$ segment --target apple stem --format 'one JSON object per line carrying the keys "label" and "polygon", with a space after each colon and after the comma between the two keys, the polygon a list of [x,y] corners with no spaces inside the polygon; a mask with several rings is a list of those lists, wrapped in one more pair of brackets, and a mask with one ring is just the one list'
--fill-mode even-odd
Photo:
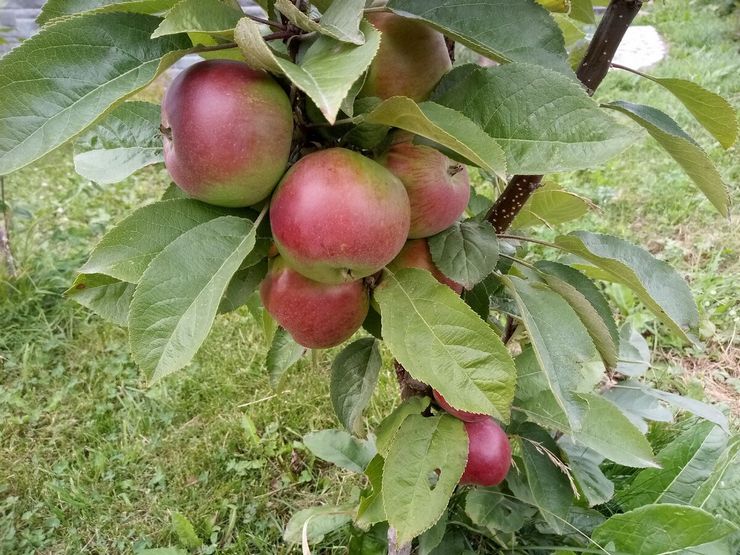
{"label": "apple stem", "polygon": [[463,171],[464,168],[462,164],[454,164],[449,166],[447,172],[450,177],[453,177],[462,171]]}
{"label": "apple stem", "polygon": [[165,126],[161,124],[159,128],[161,134],[169,140],[172,141],[172,131],[170,127],[165,127]]}

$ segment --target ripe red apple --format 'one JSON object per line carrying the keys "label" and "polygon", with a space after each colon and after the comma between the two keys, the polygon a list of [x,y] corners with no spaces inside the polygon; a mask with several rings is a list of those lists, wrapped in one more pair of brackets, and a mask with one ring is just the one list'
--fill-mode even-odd
{"label": "ripe red apple", "polygon": [[191,197],[215,205],[237,207],[255,204],[268,196],[284,173],[290,152],[293,130],[292,109],[288,97],[279,85],[265,72],[252,70],[244,63],[227,60],[208,60],[192,65],[177,76],[167,90],[162,105],[162,123],[165,164],[174,182]]}
{"label": "ripe red apple", "polygon": [[443,396],[434,388],[433,393],[434,398],[443,410],[455,417],[466,422],[476,422],[491,418],[487,414],[474,413],[456,409],[449,405]]}
{"label": "ripe red apple", "polygon": [[406,18],[390,13],[370,13],[366,17],[382,34],[380,47],[369,69],[360,96],[373,96],[385,99],[394,96],[405,96],[417,101],[425,100],[444,74],[451,69],[451,62],[443,35],[421,22]]}
{"label": "ripe red apple", "polygon": [[469,439],[467,463],[459,484],[469,484],[485,486],[493,486],[502,482],[508,473],[511,462],[511,446],[505,433],[497,423],[491,418],[473,422],[465,422],[464,425]]}
{"label": "ripe red apple", "polygon": [[408,234],[410,213],[408,197],[402,184],[395,176],[376,162],[358,153],[340,148],[334,148],[310,154],[299,160],[286,174],[273,195],[270,208],[270,220],[274,238],[279,252],[293,268],[311,279],[325,283],[340,283],[355,280],[375,273],[392,260],[402,248]]}
{"label": "ripe red apple", "polygon": [[428,243],[426,239],[412,239],[407,242],[396,257],[388,266],[390,270],[398,270],[411,267],[428,270],[439,282],[448,286],[458,294],[462,293],[463,287],[464,286],[450,279],[441,272],[433,262],[429,249]]}
{"label": "ripe red apple", "polygon": [[390,149],[378,160],[402,181],[408,193],[411,207],[411,221],[409,238],[429,237],[449,227],[460,218],[467,206],[470,196],[470,182],[465,166],[452,160],[437,150],[429,146],[412,144],[413,135],[403,132],[396,132]]}
{"label": "ripe red apple", "polygon": [[276,257],[271,262],[270,269],[260,288],[260,295],[263,305],[278,323],[289,332],[298,343],[308,348],[327,348],[335,346],[343,342],[359,329],[368,312],[369,303],[367,290],[362,280],[338,284],[324,284],[309,279],[289,267],[281,257]]}

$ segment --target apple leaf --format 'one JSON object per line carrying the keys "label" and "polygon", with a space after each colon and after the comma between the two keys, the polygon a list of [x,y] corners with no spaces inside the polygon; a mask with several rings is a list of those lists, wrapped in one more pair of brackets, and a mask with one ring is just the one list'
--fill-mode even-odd
{"label": "apple leaf", "polygon": [[587,213],[591,204],[588,200],[571,192],[559,189],[553,183],[547,183],[532,194],[517,215],[512,223],[512,228],[519,229],[544,225],[553,226],[580,218]]}
{"label": "apple leaf", "polygon": [[287,19],[300,28],[306,31],[313,32],[328,36],[340,41],[360,45],[364,44],[366,38],[360,28],[365,4],[365,0],[344,0],[340,2],[333,2],[322,16],[319,22],[315,21],[299,9],[289,0],[275,0],[275,6]]}
{"label": "apple leaf", "polygon": [[560,448],[565,454],[569,469],[580,490],[587,499],[589,508],[603,504],[609,501],[614,495],[614,483],[609,480],[601,470],[600,465],[604,460],[603,456],[584,446],[576,445],[570,436],[564,436],[557,442]]}
{"label": "apple leaf", "polygon": [[591,24],[595,24],[594,8],[591,0],[570,0],[570,6],[571,4],[569,15],[571,18],[584,23]]}
{"label": "apple leaf", "polygon": [[429,397],[423,397],[416,396],[408,398],[400,405],[393,410],[379,425],[376,429],[376,444],[378,451],[382,456],[386,457],[397,432],[407,417],[420,414],[427,409],[431,400]]}
{"label": "apple leaf", "polygon": [[361,429],[361,415],[369,403],[377,383],[381,366],[381,359],[377,341],[373,338],[362,338],[350,344],[341,351],[334,361],[331,368],[330,395],[335,414],[348,431],[358,433]]}
{"label": "apple leaf", "polygon": [[649,431],[647,420],[669,422],[673,421],[673,413],[655,397],[648,394],[643,386],[636,382],[625,380],[611,387],[603,393],[604,397],[614,404],[645,434]]}
{"label": "apple leaf", "polygon": [[364,529],[368,528],[372,525],[387,520],[382,498],[382,480],[384,461],[382,456],[376,455],[367,466],[364,471],[370,486],[362,495],[357,510],[357,515],[354,522],[360,527]]}
{"label": "apple leaf", "polygon": [[152,34],[152,38],[179,33],[201,32],[210,34],[231,35],[240,18],[244,16],[243,11],[236,6],[231,0],[181,0],[172,7],[158,27]]}
{"label": "apple leaf", "polygon": [[227,214],[227,210],[189,199],[175,199],[151,204],[138,209],[109,231],[94,248],[88,260],[80,269],[80,273],[93,274],[105,274],[123,281],[137,283],[151,261],[166,247],[185,232],[203,223]]}
{"label": "apple leaf", "polygon": [[127,326],[129,308],[135,287],[132,283],[123,282],[115,278],[101,274],[79,274],[70,288],[66,291],[65,295],[96,313],[104,319],[121,326]]}
{"label": "apple leaf", "polygon": [[612,236],[582,231],[576,231],[566,235],[557,237],[556,242],[560,247],[596,266],[601,272],[602,277],[627,286],[634,291],[640,300],[665,324],[682,338],[690,339],[688,333],[698,328],[699,320],[697,307],[688,286],[678,273],[667,264],[657,259],[647,252],[621,239]]}
{"label": "apple leaf", "polygon": [[642,388],[644,392],[657,398],[665,402],[711,422],[718,426],[726,432],[729,432],[729,426],[727,418],[720,410],[713,406],[698,400],[676,394],[663,391],[646,386]]}
{"label": "apple leaf", "polygon": [[521,529],[536,512],[535,508],[496,489],[479,487],[470,490],[465,499],[465,511],[473,523],[487,529],[494,535],[498,532],[507,533],[514,533]]}
{"label": "apple leaf", "polygon": [[737,526],[726,520],[718,518],[703,510],[695,507],[667,503],[643,506],[628,512],[614,515],[594,530],[592,539],[600,545],[613,544],[615,552],[633,555],[660,555],[688,551],[701,545],[722,539],[737,530]]}
{"label": "apple leaf", "polygon": [[115,108],[98,124],[86,132],[75,141],[75,149],[74,162],[77,173],[84,177],[100,184],[110,184],[122,181],[143,167],[164,161],[162,140],[159,129],[160,121],[160,105],[143,102],[133,101],[121,104]]}
{"label": "apple leaf", "polygon": [[253,67],[284,75],[301,90],[306,93],[321,111],[329,123],[334,123],[342,103],[357,79],[361,77],[375,56],[380,43],[380,34],[369,22],[362,22],[361,29],[366,38],[365,43],[359,46],[342,42],[327,36],[322,36],[307,49],[298,65],[281,57],[267,45],[262,38],[258,25],[247,17],[240,19],[235,31],[235,39],[249,65]]}
{"label": "apple leaf", "polygon": [[632,144],[636,135],[632,130],[619,124],[598,106],[578,83],[548,69],[527,64],[516,63],[487,68],[470,65],[459,66],[443,77],[432,98],[436,102],[463,113],[497,141],[506,154],[508,172],[517,174],[536,175],[594,167],[600,165]]}
{"label": "apple leaf", "polygon": [[331,505],[324,505],[301,510],[293,515],[286,526],[282,537],[287,543],[300,544],[305,535],[307,541],[313,543],[322,541],[325,535],[344,526],[352,521],[352,515],[355,507],[348,505],[337,506]]}
{"label": "apple leaf", "polygon": [[435,524],[444,512],[466,465],[468,449],[468,440],[462,421],[445,414],[428,418],[420,415],[412,415],[406,418],[396,434],[385,462],[382,480],[383,501],[389,525],[395,528],[399,545],[405,544]]}
{"label": "apple leaf", "polygon": [[418,537],[418,555],[429,555],[433,554],[435,548],[441,544],[447,530],[448,518],[448,512],[446,509],[434,525],[427,530]]}
{"label": "apple leaf", "polygon": [[463,222],[457,222],[445,230],[429,238],[428,242],[431,255],[434,262],[441,272],[451,279],[463,285],[466,289],[470,289],[485,278],[495,270],[499,253],[498,242],[495,230],[491,224],[485,221],[481,222],[471,220]]}
{"label": "apple leaf", "polygon": [[682,168],[720,213],[724,217],[729,217],[729,196],[728,189],[717,169],[705,152],[689,135],[684,132],[672,118],[663,112],[653,107],[621,101],[617,101],[603,105],[625,114],[645,129]]}
{"label": "apple leaf", "polygon": [[619,361],[616,368],[616,371],[627,376],[636,377],[643,375],[649,368],[651,364],[651,352],[648,344],[644,337],[633,328],[629,323],[625,323],[620,330],[619,345]]}
{"label": "apple leaf", "polygon": [[400,128],[433,141],[453,151],[472,163],[504,179],[506,172],[506,163],[503,151],[496,141],[461,113],[432,102],[424,102],[418,105],[411,99],[404,97],[393,97],[384,101],[369,112],[355,118],[356,123],[365,123]]}
{"label": "apple leaf", "polygon": [[266,361],[267,369],[269,373],[270,385],[276,391],[280,391],[283,386],[286,371],[296,363],[306,352],[306,348],[297,343],[287,331],[282,328],[278,328],[273,337],[272,342],[267,354]]}
{"label": "apple leaf", "polygon": [[131,12],[149,14],[156,14],[167,10],[179,1],[177,0],[46,0],[36,21],[40,25],[44,25],[54,19],[72,15],[87,13],[116,12]]}
{"label": "apple leaf", "polygon": [[[558,27],[545,9],[531,0],[434,0],[390,0],[388,8],[400,15],[422,20],[456,41],[485,56],[499,62],[525,62],[550,68],[575,78],[567,63],[563,38]],[[522,23],[526,20],[526,32],[522,32]]]}
{"label": "apple leaf", "polygon": [[117,103],[147,85],[191,46],[187,35],[175,35],[151,40],[149,36],[161,20],[153,16],[125,13],[100,13],[65,19],[42,29],[0,59],[0,117],[5,123],[0,129],[0,175],[8,174],[38,159],[77,135],[99,119]]}
{"label": "apple leaf", "polygon": [[729,446],[718,459],[714,469],[710,476],[697,488],[691,500],[691,504],[704,509],[714,514],[719,514],[730,520],[736,519],[737,509],[740,504],[740,436],[735,435],[731,438]]}
{"label": "apple leaf", "polygon": [[540,261],[534,266],[543,273],[543,279],[551,288],[565,298],[578,315],[588,332],[608,367],[613,368],[617,365],[617,346],[619,342],[619,335],[615,321],[608,303],[595,284],[579,271],[566,265],[550,261]]}
{"label": "apple leaf", "polygon": [[344,430],[323,430],[315,432],[311,432],[303,437],[303,443],[316,457],[356,473],[362,473],[376,454],[376,449],[373,442],[354,437]]}
{"label": "apple leaf", "polygon": [[575,430],[580,429],[581,404],[571,395],[575,392],[590,392],[600,380],[605,370],[600,355],[586,329],[575,311],[562,296],[540,283],[530,283],[526,280],[510,275],[504,280],[519,309],[523,323],[529,334],[530,340],[539,365],[548,381],[549,387],[559,406],[567,417],[570,427]]}
{"label": "apple leaf", "polygon": [[[262,258],[258,263],[245,267],[243,262],[242,266],[232,278],[222,299],[219,306],[218,313],[221,314],[233,311],[239,308],[245,304],[250,296],[256,291],[267,272],[267,258]],[[261,241],[258,237],[255,252],[258,248]]]}
{"label": "apple leaf", "polygon": [[394,274],[386,270],[374,295],[380,306],[384,341],[396,358],[413,377],[437,389],[453,407],[471,412],[488,414],[508,423],[510,406],[514,391],[516,372],[510,355],[498,336],[489,325],[482,320],[448,287],[439,283],[429,272],[409,267]]}
{"label": "apple leaf", "polygon": [[546,9],[551,12],[560,13],[567,13],[569,10],[569,4],[570,0],[535,0]]}
{"label": "apple leaf", "polygon": [[176,238],[153,259],[143,274],[134,294],[129,315],[130,344],[134,358],[154,382],[180,369],[189,363],[206,337],[212,325],[221,299],[232,277],[255,244],[256,229],[250,220],[231,216],[223,216],[198,225]]}
{"label": "apple leaf", "polygon": [[661,467],[645,469],[639,472],[627,487],[621,490],[617,497],[617,502],[627,510],[654,503],[668,503],[689,504],[699,484],[709,478],[719,458],[726,448],[728,441],[728,435],[710,421],[699,422],[687,429],[663,448],[656,457]]}

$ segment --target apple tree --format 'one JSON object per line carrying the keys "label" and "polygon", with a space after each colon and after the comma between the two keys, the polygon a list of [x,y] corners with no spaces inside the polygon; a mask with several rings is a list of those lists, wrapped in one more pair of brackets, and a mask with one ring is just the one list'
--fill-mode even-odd
{"label": "apple tree", "polygon": [[[301,510],[286,526],[285,540],[302,544],[305,553],[328,532],[351,523],[350,553],[439,553],[553,550],[637,554],[678,552],[733,553],[738,548],[737,491],[715,485],[737,480],[738,447],[722,411],[653,387],[641,378],[651,364],[649,348],[640,334],[616,321],[601,284],[612,281],[628,287],[674,337],[696,344],[699,314],[686,282],[668,265],[619,237],[577,230],[548,241],[537,238],[538,226],[562,223],[584,214],[584,202],[542,176],[597,167],[624,151],[645,131],[678,163],[722,216],[728,216],[727,187],[701,147],[664,111],[620,99],[591,98],[612,66],[613,54],[643,4],[638,0],[611,0],[589,41],[582,29],[596,23],[591,0],[262,0],[263,14],[245,13],[234,0],[48,0],[39,18],[42,30],[0,59],[0,175],[6,175],[73,141],[76,171],[101,184],[121,181],[142,167],[164,162],[173,184],[160,199],[137,210],[103,236],[67,293],[70,297],[129,330],[132,355],[152,383],[188,366],[218,315],[246,305],[271,338],[265,369],[278,390],[285,374],[308,350],[342,346],[332,364],[330,390],[338,428],[308,432],[303,441],[315,455],[365,476],[361,494],[344,505]],[[675,95],[677,109],[687,109],[725,149],[736,141],[736,115],[726,100],[690,81],[639,74]],[[385,360],[399,381],[398,406],[372,430],[363,419]],[[159,105],[129,99],[187,53],[204,58],[175,76]],[[650,422],[672,421],[672,406],[692,415],[668,445],[651,445]],[[614,476],[632,474],[616,488]]]}

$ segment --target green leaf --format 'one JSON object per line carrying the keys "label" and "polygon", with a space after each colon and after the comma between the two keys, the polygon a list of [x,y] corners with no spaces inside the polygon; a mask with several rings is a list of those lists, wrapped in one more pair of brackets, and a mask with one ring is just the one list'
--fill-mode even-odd
{"label": "green leaf", "polygon": [[367,529],[372,525],[387,520],[383,504],[382,493],[382,479],[384,464],[384,459],[378,453],[370,462],[365,469],[365,475],[367,476],[370,486],[362,495],[360,501],[357,511],[355,522],[360,528]]}
{"label": "green leaf", "polygon": [[380,305],[384,340],[395,357],[413,377],[436,388],[453,407],[472,412],[489,414],[508,423],[510,406],[514,391],[516,372],[510,355],[496,333],[484,322],[448,287],[439,283],[429,272],[409,268],[396,273],[385,271],[380,285],[375,289],[374,297]]}
{"label": "green leaf", "polygon": [[720,213],[724,217],[729,217],[729,195],[727,187],[717,169],[702,148],[687,134],[678,125],[670,116],[655,108],[649,106],[634,104],[622,101],[616,101],[603,106],[622,112],[648,131],[648,132],[684,170]]}
{"label": "green leaf", "polygon": [[740,436],[735,435],[731,440],[730,444],[720,457],[712,473],[700,486],[695,492],[691,500],[691,504],[714,514],[719,514],[731,521],[737,520],[737,509],[740,505]]}
{"label": "green leaf", "polygon": [[613,386],[604,393],[604,397],[616,405],[644,434],[648,432],[648,425],[646,420],[665,422],[671,422],[673,418],[673,413],[656,398],[646,393],[645,388],[638,383],[627,380]]}
{"label": "green leaf", "polygon": [[185,232],[203,223],[226,214],[226,210],[189,199],[176,199],[155,203],[142,207],[127,217],[105,235],[93,250],[88,261],[81,267],[80,272],[91,274],[96,273],[108,275],[123,281],[137,283],[151,261],[166,247]]}
{"label": "green leaf", "polygon": [[614,485],[601,470],[600,465],[605,458],[589,448],[575,444],[569,436],[564,436],[558,441],[558,445],[565,454],[567,462],[571,472],[580,490],[587,499],[589,507],[604,504],[614,496]]}
{"label": "green leaf", "polygon": [[470,289],[494,271],[498,260],[499,248],[495,230],[491,224],[485,222],[469,221],[457,222],[445,230],[428,239],[429,248],[433,261],[442,273],[451,279],[463,285],[466,289]]}
{"label": "green leaf", "polygon": [[546,9],[551,12],[562,13],[567,13],[569,9],[569,0],[535,0]]}
{"label": "green leaf", "polygon": [[383,501],[389,524],[397,530],[398,545],[403,545],[435,524],[442,515],[466,465],[468,442],[462,421],[445,414],[427,418],[420,415],[412,415],[407,417],[396,434],[385,462],[382,481]]}
{"label": "green leaf", "polygon": [[256,229],[249,220],[232,216],[223,216],[197,226],[177,238],[153,259],[142,276],[134,294],[129,316],[130,343],[134,358],[152,380],[156,381],[188,364],[206,337],[215,318],[220,301],[231,279],[244,259],[254,246]]}
{"label": "green leaf", "polygon": [[720,95],[710,91],[695,83],[687,80],[674,78],[658,78],[644,74],[639,74],[661,85],[673,94],[691,113],[702,126],[726,149],[730,148],[735,142],[738,131],[737,117],[734,109],[730,103]]}
{"label": "green leaf", "polygon": [[495,489],[477,487],[470,490],[465,499],[465,511],[475,525],[488,529],[491,534],[504,533],[514,533],[521,529],[525,524],[536,512],[535,508],[520,501]]}
{"label": "green leaf", "polygon": [[553,226],[580,218],[587,213],[590,205],[588,200],[571,192],[558,189],[556,184],[548,183],[535,191],[529,198],[512,223],[512,228],[519,229],[544,225]]}
{"label": "green leaf", "polygon": [[174,5],[179,0],[48,0],[44,5],[37,19],[38,25],[44,25],[54,19],[72,15],[92,12],[96,13],[105,12],[131,12],[153,14],[165,11]]}
{"label": "green leaf", "polygon": [[649,369],[651,362],[651,354],[649,346],[644,337],[633,328],[629,323],[625,323],[620,330],[619,347],[619,361],[615,371],[628,376],[637,377],[642,375]]}
{"label": "green leaf", "polygon": [[571,6],[569,15],[571,18],[581,22],[591,24],[595,23],[593,5],[591,0],[570,0]]}
{"label": "green leaf", "polygon": [[683,432],[657,454],[657,460],[662,467],[645,469],[638,473],[630,484],[618,494],[617,501],[628,510],[655,503],[666,503],[689,504],[699,484],[703,483],[712,473],[718,459],[727,446],[728,437],[720,428],[709,422],[699,422]]}
{"label": "green leaf", "polygon": [[258,69],[265,69],[274,73],[283,74],[302,91],[306,93],[321,111],[329,123],[334,123],[342,103],[355,81],[361,77],[375,56],[380,42],[380,34],[369,22],[362,22],[361,29],[366,38],[365,44],[358,46],[341,42],[330,37],[322,36],[308,48],[298,65],[278,56],[262,39],[258,25],[247,17],[240,19],[235,31],[235,38],[241,49],[247,63]]}
{"label": "green leaf", "polygon": [[337,40],[358,45],[364,44],[366,38],[360,29],[365,4],[365,0],[346,0],[332,3],[317,23],[299,9],[289,0],[275,0],[275,7],[293,23],[300,28],[310,32],[314,32],[331,37]]}
{"label": "green leaf", "polygon": [[45,28],[0,59],[0,120],[7,122],[0,130],[0,175],[8,174],[38,159],[77,135],[96,121],[120,101],[147,85],[191,45],[186,35],[178,35],[152,40],[148,37],[161,20],[153,16],[122,13],[102,13],[66,19]]}
{"label": "green leaf", "polygon": [[714,423],[724,430],[725,432],[729,432],[729,426],[727,418],[720,410],[706,403],[687,397],[671,393],[648,387],[644,387],[643,391],[648,394],[679,408],[687,411],[699,417]]}
{"label": "green leaf", "polygon": [[529,0],[439,0],[431,3],[426,0],[390,0],[388,7],[400,15],[421,19],[456,41],[483,55],[499,62],[524,62],[545,66],[573,76],[565,60],[567,55],[560,30],[544,8]]}
{"label": "green leaf", "polygon": [[633,555],[661,555],[687,550],[718,540],[734,532],[736,527],[728,521],[719,519],[705,511],[691,506],[668,504],[657,504],[644,506],[626,513],[614,515],[595,529],[592,537],[594,541],[601,545],[613,544],[616,551]]}
{"label": "green leaf", "polygon": [[181,545],[189,549],[195,549],[199,547],[203,544],[202,540],[198,537],[192,524],[184,515],[175,512],[171,514],[172,528]]}
{"label": "green leaf", "polygon": [[123,103],[112,110],[100,123],[83,134],[75,143],[74,165],[77,173],[100,184],[110,184],[122,181],[143,167],[164,161],[162,140],[159,132],[160,118],[160,106],[145,102],[132,101]]}
{"label": "green leaf", "polygon": [[697,308],[687,284],[675,270],[649,253],[621,239],[615,237],[583,231],[577,231],[565,236],[558,236],[555,241],[559,246],[591,263],[602,271],[604,278],[627,286],[635,292],[638,297],[660,320],[681,337],[689,339],[687,333],[698,328],[699,320]]}
{"label": "green leaf", "polygon": [[576,400],[572,393],[577,392],[590,392],[600,380],[605,370],[600,355],[583,324],[574,310],[559,294],[547,288],[544,284],[532,283],[517,277],[511,276],[504,280],[516,302],[524,324],[529,334],[533,349],[540,367],[559,406],[567,417],[570,427],[574,430],[580,430],[581,403]]}
{"label": "green leaf", "polygon": [[316,432],[311,432],[303,437],[303,443],[318,458],[354,472],[362,473],[376,454],[376,447],[371,441],[359,439],[354,437],[344,430],[323,430]]}
{"label": "green leaf", "polygon": [[291,367],[303,356],[306,351],[304,347],[298,344],[286,330],[282,328],[278,328],[273,337],[271,345],[266,358],[266,364],[269,375],[271,387],[278,392],[282,389],[286,371]]}
{"label": "green leaf", "polygon": [[578,83],[550,70],[532,65],[516,63],[490,68],[463,66],[454,69],[443,78],[432,100],[462,113],[473,121],[498,142],[506,154],[508,173],[537,175],[599,166],[634,142],[635,136],[633,131],[619,124],[599,107]]}
{"label": "green leaf", "polygon": [[436,547],[440,545],[445,535],[447,529],[448,517],[448,513],[446,510],[436,523],[430,528],[420,535],[418,540],[419,546],[418,555],[431,555]]}
{"label": "green leaf", "polygon": [[356,122],[400,128],[435,142],[453,151],[472,163],[503,178],[506,173],[506,161],[501,147],[477,125],[459,112],[432,102],[425,102],[418,104],[406,97],[393,97],[384,101],[369,112],[355,118]]}
{"label": "green leaf", "polygon": [[106,320],[121,326],[127,326],[129,308],[135,288],[134,284],[124,282],[102,274],[79,274],[70,288],[66,291],[65,295],[91,310]]}
{"label": "green leaf", "polygon": [[236,8],[232,0],[181,0],[168,12],[164,19],[152,34],[152,38],[179,33],[200,32],[212,34],[232,34],[233,30],[238,22],[244,15],[243,11]]}
{"label": "green leaf", "polygon": [[362,338],[348,345],[336,357],[331,368],[330,396],[335,413],[340,421],[349,432],[358,433],[361,429],[361,419],[363,411],[368,405],[378,381],[381,359],[377,341],[373,338]]}
{"label": "green leaf", "polygon": [[[218,310],[219,314],[230,312],[235,310],[246,304],[250,296],[256,291],[267,272],[268,266],[266,258],[264,258],[256,264],[240,269],[232,278],[220,303]],[[260,239],[258,237],[256,249],[258,248]]]}
{"label": "green leaf", "polygon": [[414,396],[406,400],[392,411],[380,424],[376,430],[377,437],[376,442],[378,452],[386,458],[396,434],[406,418],[412,415],[418,415],[427,409],[430,403],[430,398]]}
{"label": "green leaf", "polygon": [[283,534],[283,539],[289,543],[298,544],[302,543],[305,528],[307,541],[313,543],[320,542],[325,535],[346,525],[352,520],[353,507],[347,506],[324,505],[306,509],[296,512],[289,521]]}

